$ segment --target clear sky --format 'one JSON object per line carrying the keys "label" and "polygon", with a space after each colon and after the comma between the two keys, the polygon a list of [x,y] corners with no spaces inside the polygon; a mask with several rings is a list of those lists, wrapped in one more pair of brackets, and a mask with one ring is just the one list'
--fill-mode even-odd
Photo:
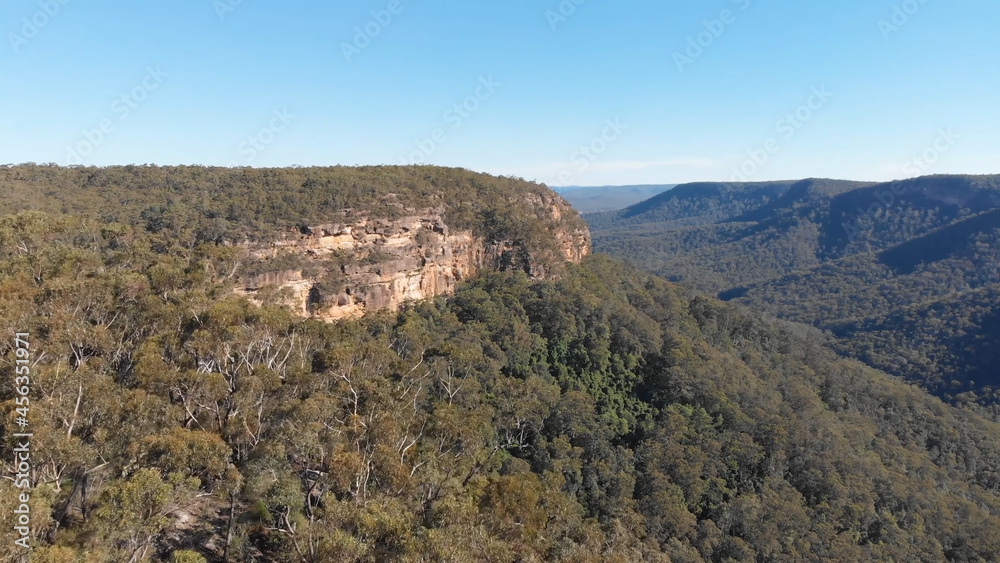
{"label": "clear sky", "polygon": [[336,2],[289,0],[6,0],[0,7],[0,77],[0,163],[118,164],[131,163],[273,166],[425,162],[566,185],[664,183],[741,178],[763,180],[820,177],[878,180],[934,173],[1000,173],[1000,3],[995,0],[690,0],[515,0],[493,1],[387,0]]}

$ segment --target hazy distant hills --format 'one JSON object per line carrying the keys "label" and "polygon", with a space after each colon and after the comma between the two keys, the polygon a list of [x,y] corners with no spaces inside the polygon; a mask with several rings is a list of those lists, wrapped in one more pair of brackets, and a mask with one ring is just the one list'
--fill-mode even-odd
{"label": "hazy distant hills", "polygon": [[[743,184],[690,184],[619,211],[589,215],[596,250],[629,259],[653,272],[778,316],[834,331],[841,339],[840,348],[884,370],[915,380],[944,395],[1000,384],[1000,378],[980,358],[984,344],[996,339],[994,288],[1000,287],[1000,176],[933,176],[891,183],[865,183],[829,180]],[[912,317],[937,319],[918,331],[913,323],[901,321],[904,309]],[[910,356],[905,361],[893,355],[895,349]]]}
{"label": "hazy distant hills", "polygon": [[553,189],[561,195],[580,213],[589,213],[622,209],[671,189],[676,185],[627,185],[625,186],[613,186],[583,187],[575,186]]}

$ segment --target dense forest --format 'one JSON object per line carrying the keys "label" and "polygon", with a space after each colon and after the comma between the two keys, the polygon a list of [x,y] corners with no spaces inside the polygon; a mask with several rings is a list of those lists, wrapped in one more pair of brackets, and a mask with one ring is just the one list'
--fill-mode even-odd
{"label": "dense forest", "polygon": [[778,184],[684,186],[623,211],[587,216],[594,230],[595,249],[632,261],[645,269],[774,316],[819,327],[840,338],[836,348],[875,367],[919,383],[940,396],[967,403],[974,396],[994,410],[1000,381],[984,355],[988,342],[997,340],[994,291],[1000,288],[1000,176],[935,176],[884,184],[815,180]]}
{"label": "dense forest", "polygon": [[[451,228],[469,229],[486,238],[520,238],[533,244],[544,242],[545,208],[530,201],[557,197],[546,187],[514,178],[497,177],[461,169],[420,166],[316,167],[270,169],[175,166],[60,167],[53,165],[0,166],[0,215],[31,210],[88,217],[101,222],[137,225],[152,233],[165,233],[190,246],[205,241],[217,242],[268,241],[278,233],[314,225],[359,218],[392,219],[413,211],[441,208]],[[585,224],[576,216],[565,219],[583,228]]]}
{"label": "dense forest", "polygon": [[[401,561],[587,562],[996,561],[1000,556],[1000,425],[833,351],[816,329],[771,319],[600,255],[567,267],[560,279],[533,280],[520,270],[486,273],[461,285],[455,294],[331,325],[293,315],[274,298],[255,305],[234,294],[235,248],[210,236],[188,240],[126,212],[110,222],[97,198],[84,214],[35,209],[0,216],[0,310],[5,336],[0,345],[0,403],[5,411],[0,439],[8,452],[18,447],[15,332],[29,332],[32,360],[30,381],[32,562],[219,561],[360,562]],[[0,534],[12,546],[19,490],[6,478],[0,485]],[[65,184],[50,201],[69,201],[78,196]],[[0,561],[27,561],[23,551],[3,550]],[[531,186],[497,178],[497,184],[530,191]],[[284,213],[281,220],[293,225],[309,218]],[[429,168],[430,174],[465,174]]]}
{"label": "dense forest", "polygon": [[941,395],[953,396],[961,404],[981,402],[987,404],[995,419],[1000,420],[1000,381],[997,368],[1000,363],[1000,288],[994,286],[967,292],[856,321],[832,326],[831,331],[840,338],[834,343],[837,349],[884,371],[899,374]]}

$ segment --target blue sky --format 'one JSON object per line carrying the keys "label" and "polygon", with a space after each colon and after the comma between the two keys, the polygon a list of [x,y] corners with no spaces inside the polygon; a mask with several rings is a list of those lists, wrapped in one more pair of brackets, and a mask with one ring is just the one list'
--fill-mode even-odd
{"label": "blue sky", "polygon": [[0,8],[0,75],[5,79],[0,94],[0,162],[205,164],[251,166],[429,163],[522,177],[554,185],[640,184],[733,179],[765,180],[814,177],[879,180],[934,173],[1000,173],[1000,32],[1000,5],[994,0],[716,0],[700,2],[620,0],[461,2],[394,0],[325,3],[294,0],[172,0],[166,3],[111,0],[7,0]]}

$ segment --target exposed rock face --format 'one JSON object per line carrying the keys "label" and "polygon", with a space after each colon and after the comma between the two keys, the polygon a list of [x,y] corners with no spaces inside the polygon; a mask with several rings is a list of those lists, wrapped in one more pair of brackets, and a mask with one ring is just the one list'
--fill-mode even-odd
{"label": "exposed rock face", "polygon": [[591,234],[585,225],[578,228],[569,228],[564,219],[568,213],[578,218],[577,212],[571,208],[567,202],[558,196],[552,197],[537,196],[531,195],[524,199],[533,204],[544,213],[550,216],[552,221],[561,226],[551,232],[559,246],[565,260],[574,263],[579,263],[591,253]]}
{"label": "exposed rock face", "polygon": [[445,222],[443,209],[404,210],[404,216],[393,220],[375,220],[359,219],[309,227],[267,245],[250,247],[250,258],[259,261],[294,255],[302,267],[262,274],[246,280],[239,292],[253,299],[262,289],[272,287],[284,290],[286,303],[298,314],[327,321],[358,317],[367,312],[385,309],[396,310],[405,302],[425,299],[452,293],[458,283],[484,270],[523,269],[534,277],[545,278],[553,275],[553,264],[569,262],[578,263],[591,252],[590,234],[586,227],[564,220],[564,214],[575,214],[561,198],[529,196],[547,228],[552,238],[551,251],[541,251],[536,257],[513,241],[498,240],[488,241],[467,230],[453,230]]}

